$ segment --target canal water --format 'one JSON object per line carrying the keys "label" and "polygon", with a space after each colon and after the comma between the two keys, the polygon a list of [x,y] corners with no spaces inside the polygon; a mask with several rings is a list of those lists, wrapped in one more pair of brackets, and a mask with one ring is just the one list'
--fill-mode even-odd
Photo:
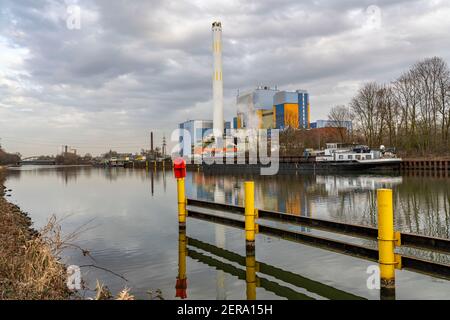
{"label": "canal water", "polygon": [[[348,299],[352,298],[379,299],[379,291],[371,287],[372,262],[272,237],[258,235],[256,240],[257,282],[252,285],[246,282],[246,263],[244,234],[242,230],[188,218],[186,234],[179,233],[177,219],[176,182],[171,171],[149,171],[118,168],[109,169],[85,167],[43,167],[25,166],[8,171],[6,186],[13,190],[11,200],[31,215],[35,228],[44,226],[52,214],[58,218],[65,234],[76,232],[77,236],[71,243],[89,251],[91,256],[85,256],[74,246],[64,251],[63,260],[66,264],[81,266],[83,280],[87,287],[82,293],[87,297],[93,297],[96,280],[103,282],[114,294],[126,287],[138,298],[145,299],[156,296],[159,291],[164,299],[178,299],[185,294],[188,299],[246,299],[252,289],[257,299]],[[384,175],[295,174],[272,176],[229,175],[188,172],[186,180],[188,196],[193,198],[239,205],[243,205],[243,181],[255,180],[256,207],[300,215],[364,225],[376,226],[376,189],[386,187],[394,189],[396,229],[403,231],[450,239],[450,178]],[[401,270],[396,273],[396,299],[450,299],[450,281]],[[449,263],[449,256],[435,256],[422,252],[421,256]],[[316,232],[308,228],[299,227],[301,232]],[[183,281],[188,288],[182,291]]]}

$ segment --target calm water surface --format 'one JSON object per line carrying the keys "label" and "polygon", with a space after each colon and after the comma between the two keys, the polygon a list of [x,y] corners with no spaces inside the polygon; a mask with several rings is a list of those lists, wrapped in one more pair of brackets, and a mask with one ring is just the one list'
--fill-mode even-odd
{"label": "calm water surface", "polygon": [[[176,183],[171,171],[153,171],[122,169],[34,167],[30,166],[8,171],[7,187],[13,189],[11,200],[30,214],[36,228],[42,227],[53,213],[58,217],[66,234],[83,228],[74,243],[89,250],[94,260],[75,249],[64,252],[64,263],[79,265],[94,265],[108,269],[125,277],[126,281],[111,273],[90,267],[82,267],[83,278],[89,288],[94,288],[96,279],[102,281],[114,292],[128,286],[138,298],[149,298],[148,292],[159,289],[165,299],[177,299],[175,286],[180,271],[179,252],[184,250],[184,235],[179,233],[177,220]],[[450,178],[367,175],[314,175],[296,174],[273,176],[217,175],[189,172],[186,180],[188,197],[239,205],[243,205],[243,181],[250,179],[255,181],[257,207],[308,216],[366,225],[376,226],[376,189],[384,187],[394,188],[396,226],[398,230],[446,238],[450,238]],[[379,299],[379,291],[367,289],[367,269],[371,262],[263,235],[257,235],[256,259],[260,264],[256,294],[257,299],[317,299],[354,298]],[[188,218],[186,235],[188,239],[186,254],[187,299],[246,299],[247,293],[244,234],[242,230]],[[397,299],[419,298],[428,299],[450,299],[450,282],[403,270],[397,272]],[[431,256],[427,253],[415,252],[425,257],[449,263],[449,256]],[[307,228],[295,227],[304,232],[316,232]],[[92,291],[86,290],[86,296],[93,296]]]}

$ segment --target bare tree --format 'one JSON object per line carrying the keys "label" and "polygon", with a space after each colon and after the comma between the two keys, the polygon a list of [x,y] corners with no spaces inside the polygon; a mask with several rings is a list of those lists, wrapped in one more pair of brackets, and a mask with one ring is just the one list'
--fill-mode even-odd
{"label": "bare tree", "polygon": [[384,85],[378,90],[377,95],[377,105],[378,113],[384,114],[384,121],[381,125],[386,127],[387,131],[386,138],[387,136],[387,141],[390,146],[397,145],[397,135],[399,130],[398,128],[399,124],[398,103],[392,87],[388,85]]}
{"label": "bare tree", "polygon": [[447,151],[450,146],[450,70],[447,64],[442,58],[434,57],[419,61],[390,85],[380,85],[376,83],[366,83],[352,100],[350,106],[355,117],[356,131],[363,134],[367,144],[372,145],[383,143],[399,147],[410,153],[428,154],[433,152],[440,153]]}
{"label": "bare tree", "polygon": [[[448,66],[444,60],[437,57],[433,57],[421,61],[415,64],[408,73],[407,82],[403,79],[397,80],[397,88],[400,94],[404,93],[405,85],[398,85],[407,83],[409,90],[408,100],[401,100],[402,109],[408,112],[414,111],[414,116],[409,117],[410,122],[414,124],[417,131],[416,142],[419,152],[424,153],[435,151],[448,147],[449,124],[450,72]],[[410,125],[407,121],[406,125]]]}
{"label": "bare tree", "polygon": [[401,75],[393,84],[397,102],[399,106],[401,131],[400,134],[402,137],[402,147],[409,149],[418,147],[419,140],[417,128],[417,122],[419,99],[419,92],[415,84],[414,75],[412,71],[408,71]]}
{"label": "bare tree", "polygon": [[383,131],[383,127],[385,120],[385,116],[380,103],[380,92],[382,87],[374,82],[366,84],[360,89],[355,97],[351,100],[350,106],[355,116],[356,124],[363,133],[365,137],[366,141],[369,146],[379,145],[382,141]]}
{"label": "bare tree", "polygon": [[348,128],[347,122],[353,120],[353,115],[349,108],[343,105],[337,105],[331,109],[328,115],[328,119],[334,124],[331,126],[337,127],[340,137],[341,142],[348,142],[351,134],[351,128]]}

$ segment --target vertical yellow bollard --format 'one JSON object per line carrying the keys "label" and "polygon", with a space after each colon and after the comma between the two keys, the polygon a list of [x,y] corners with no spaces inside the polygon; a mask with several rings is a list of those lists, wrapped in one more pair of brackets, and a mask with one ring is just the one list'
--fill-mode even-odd
{"label": "vertical yellow bollard", "polygon": [[255,235],[256,231],[255,218],[254,193],[254,181],[247,181],[244,183],[245,199],[245,222],[246,244],[247,248],[255,248]]}
{"label": "vertical yellow bollard", "polygon": [[186,222],[186,214],[187,216],[186,207],[185,185],[186,169],[186,164],[183,158],[179,158],[174,161],[174,171],[175,177],[177,181],[177,192],[178,212],[179,228],[185,228]]}
{"label": "vertical yellow bollard", "polygon": [[380,294],[382,299],[390,299],[395,298],[395,265],[396,265],[394,249],[395,245],[394,220],[393,209],[393,204],[392,189],[378,189],[377,192],[378,214],[378,240],[379,254],[380,276],[380,284],[381,290]]}
{"label": "vertical yellow bollard", "polygon": [[178,202],[178,209],[179,225],[181,226],[185,226],[186,222],[186,207],[185,186],[185,182],[184,178],[177,178],[177,182]]}

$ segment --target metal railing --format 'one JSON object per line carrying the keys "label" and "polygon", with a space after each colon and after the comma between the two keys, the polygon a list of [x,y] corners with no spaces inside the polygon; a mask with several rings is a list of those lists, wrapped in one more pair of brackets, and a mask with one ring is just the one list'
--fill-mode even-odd
{"label": "metal railing", "polygon": [[[319,230],[343,234],[373,240],[377,240],[378,234],[378,229],[373,227],[344,223],[328,220],[294,215],[287,213],[258,209],[258,213],[259,219],[264,219],[273,221],[290,223],[295,225],[314,228]],[[400,232],[402,246],[405,246],[420,249],[431,250],[442,253],[450,254],[450,240],[448,239],[425,236],[417,234]],[[212,202],[187,198],[187,205],[190,206],[214,210],[240,215],[244,215],[245,207]]]}

